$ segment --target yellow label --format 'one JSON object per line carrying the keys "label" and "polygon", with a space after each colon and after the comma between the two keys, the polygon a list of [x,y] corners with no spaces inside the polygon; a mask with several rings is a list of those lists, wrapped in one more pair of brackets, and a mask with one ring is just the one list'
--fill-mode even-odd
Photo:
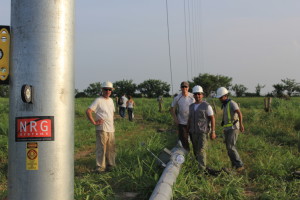
{"label": "yellow label", "polygon": [[33,143],[27,143],[26,154],[26,170],[38,170],[38,146],[36,142],[31,142]]}
{"label": "yellow label", "polygon": [[4,81],[8,78],[9,72],[9,61],[10,39],[10,35],[8,30],[7,29],[0,26],[0,80]]}

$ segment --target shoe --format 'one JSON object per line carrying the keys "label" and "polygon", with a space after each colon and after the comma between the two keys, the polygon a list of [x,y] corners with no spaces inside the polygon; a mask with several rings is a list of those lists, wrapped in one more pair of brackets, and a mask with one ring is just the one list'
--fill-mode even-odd
{"label": "shoe", "polygon": [[103,168],[99,167],[97,167],[95,171],[98,173],[103,173],[107,171]]}
{"label": "shoe", "polygon": [[221,172],[221,170],[217,170],[210,168],[207,167],[205,170],[205,174],[208,174],[214,176],[218,176]]}
{"label": "shoe", "polygon": [[244,171],[245,167],[244,169],[244,166],[243,166],[236,168],[237,173],[238,172],[240,172]]}

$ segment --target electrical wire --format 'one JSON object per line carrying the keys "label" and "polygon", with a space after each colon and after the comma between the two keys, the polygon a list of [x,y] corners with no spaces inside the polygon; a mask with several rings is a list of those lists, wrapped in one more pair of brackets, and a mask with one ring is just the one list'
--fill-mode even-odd
{"label": "electrical wire", "polygon": [[170,72],[171,78],[171,87],[172,95],[174,94],[173,91],[173,80],[172,69],[171,54],[170,36],[169,31],[170,33],[169,26],[169,20],[168,5],[168,0],[166,0],[166,8],[167,24],[168,40],[169,57]]}

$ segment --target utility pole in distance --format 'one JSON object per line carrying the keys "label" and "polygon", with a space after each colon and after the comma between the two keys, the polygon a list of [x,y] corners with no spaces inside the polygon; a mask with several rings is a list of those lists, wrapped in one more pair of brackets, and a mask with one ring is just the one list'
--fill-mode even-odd
{"label": "utility pole in distance", "polygon": [[10,100],[9,129],[8,200],[74,200],[74,194],[74,73],[73,64],[74,10],[74,0],[11,0],[11,45],[10,68]]}

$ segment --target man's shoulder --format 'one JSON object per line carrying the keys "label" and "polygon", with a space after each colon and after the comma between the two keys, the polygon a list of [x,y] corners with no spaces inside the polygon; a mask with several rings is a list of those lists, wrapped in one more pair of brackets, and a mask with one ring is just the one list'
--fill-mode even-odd
{"label": "man's shoulder", "polygon": [[194,98],[192,93],[189,92],[188,95],[188,97]]}
{"label": "man's shoulder", "polygon": [[210,105],[207,101],[203,101],[204,104],[208,106]]}

